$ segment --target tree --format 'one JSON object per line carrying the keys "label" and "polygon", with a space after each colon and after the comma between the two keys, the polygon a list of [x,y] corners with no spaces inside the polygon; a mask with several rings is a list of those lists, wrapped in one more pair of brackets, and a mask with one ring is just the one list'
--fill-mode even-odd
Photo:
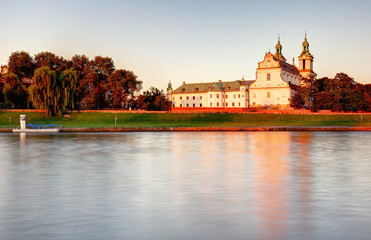
{"label": "tree", "polygon": [[116,108],[125,107],[129,99],[133,99],[135,93],[139,91],[142,87],[142,81],[137,80],[137,76],[131,71],[120,69],[121,70],[116,70],[108,77],[107,88],[109,92],[109,105]]}
{"label": "tree", "polygon": [[311,81],[310,84],[305,84],[302,88],[293,98],[293,106],[299,108],[308,106],[312,111],[321,110],[342,111],[353,112],[363,110],[365,111],[370,109],[370,99],[366,89],[363,85],[356,82],[355,80],[344,73],[338,73],[333,79],[327,78],[327,77]]}
{"label": "tree", "polygon": [[26,106],[27,98],[27,90],[22,84],[17,75],[11,72],[10,72],[4,75],[4,84],[2,92],[4,96],[5,104],[17,108],[23,108]]}
{"label": "tree", "polygon": [[36,68],[47,67],[51,68],[50,69],[55,71],[59,73],[62,73],[64,70],[69,69],[68,64],[68,62],[62,57],[57,56],[53,53],[49,52],[42,52],[37,54],[36,54],[34,58],[34,61]]}
{"label": "tree", "polygon": [[163,90],[160,90],[154,87],[152,87],[148,90],[143,92],[143,94],[138,96],[138,97],[135,103],[135,107],[139,109],[148,110],[153,110],[157,111],[162,110],[170,110],[171,106],[171,102],[167,100]]}
{"label": "tree", "polygon": [[9,71],[15,73],[19,78],[21,81],[24,77],[25,78],[31,79],[34,73],[35,66],[34,66],[32,57],[30,56],[28,52],[22,51],[16,51],[18,52],[13,52],[10,56],[8,61],[8,65]]}
{"label": "tree", "polygon": [[35,85],[29,87],[29,91],[31,99],[34,105],[37,109],[46,110],[46,114],[49,116],[53,116],[57,115],[61,116],[67,107],[73,105],[73,95],[76,88],[76,72],[69,70],[64,71],[61,75],[58,76],[56,71],[51,70],[49,67],[43,67],[36,70],[34,77]]}
{"label": "tree", "polygon": [[87,86],[88,88],[88,83],[85,79],[89,72],[90,62],[88,57],[84,55],[74,55],[71,60],[71,69],[75,71],[77,76],[77,81],[75,94],[74,103],[74,107],[79,109],[82,108],[83,102],[85,95],[88,91]]}
{"label": "tree", "polygon": [[95,109],[99,109],[103,108],[107,106],[106,96],[108,83],[108,77],[113,73],[115,69],[113,60],[111,58],[107,57],[96,56],[93,61],[89,62],[88,72],[83,81],[82,84],[85,85],[86,90],[85,97],[83,101],[86,108]]}

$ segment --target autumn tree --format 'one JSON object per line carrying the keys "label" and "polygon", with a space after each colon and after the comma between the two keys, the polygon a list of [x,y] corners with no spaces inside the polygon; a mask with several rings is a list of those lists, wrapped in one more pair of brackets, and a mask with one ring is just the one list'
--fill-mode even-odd
{"label": "autumn tree", "polygon": [[57,71],[55,72],[61,73],[65,70],[69,69],[68,62],[63,57],[57,56],[53,53],[49,52],[42,52],[37,54],[36,54],[34,58],[34,63],[37,69],[38,68],[44,67],[48,67],[53,71]]}
{"label": "autumn tree", "polygon": [[20,80],[17,75],[11,72],[10,72],[4,75],[4,85],[2,91],[4,97],[5,103],[5,105],[11,106],[15,108],[23,108],[26,106],[27,98],[27,90],[22,84]]}
{"label": "autumn tree", "polygon": [[164,110],[170,110],[171,106],[171,102],[167,100],[163,90],[159,90],[158,88],[152,87],[148,90],[143,92],[143,94],[139,95],[136,100],[135,103],[135,107],[139,109],[146,110],[153,110],[157,111]]}
{"label": "autumn tree", "polygon": [[134,99],[134,94],[139,91],[142,87],[142,81],[137,80],[137,76],[131,71],[120,69],[121,70],[116,70],[108,77],[107,86],[109,97],[108,102],[110,107],[118,108],[125,107],[129,99]]}
{"label": "autumn tree", "polygon": [[33,58],[30,56],[28,52],[22,51],[16,51],[18,52],[13,52],[10,56],[8,62],[8,67],[9,71],[15,73],[19,78],[21,80],[25,78],[31,79],[33,76],[35,67],[33,62]]}
{"label": "autumn tree", "polygon": [[31,100],[36,108],[42,110],[46,110],[46,114],[49,116],[62,115],[66,108],[67,107],[73,105],[73,95],[76,88],[76,72],[69,70],[64,71],[62,74],[58,75],[56,71],[52,70],[48,67],[41,67],[35,71],[34,79],[35,85],[29,87],[29,91]]}
{"label": "autumn tree", "polygon": [[96,56],[93,60],[89,62],[89,66],[87,72],[87,74],[82,83],[85,85],[87,90],[85,94],[85,98],[83,99],[84,103],[87,108],[95,109],[99,109],[103,108],[107,106],[106,96],[108,83],[108,77],[114,72],[115,68],[113,60],[111,58],[107,57]]}
{"label": "autumn tree", "polygon": [[307,107],[313,111],[321,110],[342,111],[353,111],[366,110],[370,109],[370,97],[363,85],[356,82],[355,80],[344,73],[339,73],[332,79],[325,77],[320,79],[314,80],[309,84],[305,84],[297,94],[293,96],[292,103],[294,107],[298,108]]}
{"label": "autumn tree", "polygon": [[85,96],[85,95],[88,91],[88,82],[86,79],[90,70],[89,68],[90,66],[90,62],[88,57],[84,55],[74,55],[71,59],[70,61],[71,65],[70,67],[76,72],[77,80],[75,95],[74,102],[74,107],[79,109],[83,107],[83,100]]}

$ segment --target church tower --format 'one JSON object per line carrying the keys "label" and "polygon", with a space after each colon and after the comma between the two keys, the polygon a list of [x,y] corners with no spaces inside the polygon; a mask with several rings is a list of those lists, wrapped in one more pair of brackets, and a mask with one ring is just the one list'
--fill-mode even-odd
{"label": "church tower", "polygon": [[307,34],[305,34],[305,38],[303,44],[302,43],[303,49],[303,50],[300,56],[299,57],[299,65],[298,69],[302,77],[309,78],[313,78],[317,76],[317,75],[313,70],[313,59],[314,57],[310,54],[309,49],[309,44],[307,40]]}
{"label": "church tower", "polygon": [[285,57],[282,54],[282,46],[280,42],[280,36],[278,36],[278,41],[276,45],[276,52],[274,56],[276,58],[283,61],[286,61]]}
{"label": "church tower", "polygon": [[167,100],[171,101],[171,97],[172,91],[173,91],[171,82],[169,80],[167,91],[167,95],[166,93]]}

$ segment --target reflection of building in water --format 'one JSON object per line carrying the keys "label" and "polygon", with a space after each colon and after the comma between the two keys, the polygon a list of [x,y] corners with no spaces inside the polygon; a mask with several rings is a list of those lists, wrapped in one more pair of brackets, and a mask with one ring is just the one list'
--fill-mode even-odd
{"label": "reflection of building in water", "polygon": [[285,223],[287,219],[289,209],[287,201],[289,198],[288,185],[289,165],[288,161],[289,157],[289,151],[291,132],[273,133],[259,133],[251,133],[250,152],[253,156],[252,158],[254,167],[253,179],[254,183],[252,191],[253,197],[253,208],[257,210],[256,215],[262,231],[267,236],[261,239],[279,239],[284,238],[288,230]]}
{"label": "reflection of building in water", "polygon": [[309,217],[312,212],[311,203],[310,205],[312,192],[311,190],[312,188],[311,178],[312,172],[310,158],[310,149],[312,133],[308,132],[304,133],[292,135],[291,143],[295,143],[291,145],[291,154],[295,157],[295,161],[292,165],[293,171],[297,177],[294,182],[297,183],[297,188],[296,190],[298,194],[300,204],[297,205],[297,209],[300,209],[301,214],[300,218],[306,221],[300,221],[305,225],[301,228],[306,229],[310,232],[310,226],[306,223],[309,222]]}

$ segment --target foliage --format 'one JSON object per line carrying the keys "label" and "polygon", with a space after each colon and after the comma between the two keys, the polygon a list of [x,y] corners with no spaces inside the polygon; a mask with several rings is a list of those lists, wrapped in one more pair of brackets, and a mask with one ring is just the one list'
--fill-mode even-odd
{"label": "foliage", "polygon": [[108,98],[109,106],[116,108],[126,107],[129,99],[134,99],[134,94],[139,91],[142,87],[142,81],[137,80],[137,78],[132,71],[130,71],[119,69],[121,70],[116,70],[108,77],[107,88],[109,92],[109,100]]}
{"label": "foliage", "polygon": [[67,106],[72,106],[73,102],[73,95],[76,88],[76,73],[70,70],[66,70],[62,74],[58,76],[56,71],[51,70],[49,67],[41,67],[35,71],[34,79],[35,85],[29,87],[29,91],[31,100],[36,108],[42,110],[46,110],[47,116],[53,116],[57,115],[61,116],[65,110]]}
{"label": "foliage", "polygon": [[103,108],[107,106],[106,96],[107,90],[108,77],[113,73],[115,69],[113,60],[111,58],[107,57],[96,56],[93,60],[89,62],[89,66],[86,70],[86,75],[81,83],[85,92],[85,96],[83,100],[83,104],[85,108],[95,109],[99,109]]}
{"label": "foliage", "polygon": [[143,94],[139,95],[136,101],[135,102],[135,108],[145,110],[153,110],[157,111],[162,110],[170,110],[171,108],[171,102],[167,100],[163,90],[160,90],[154,87],[152,87],[148,90],[143,92]]}
{"label": "foliage", "polygon": [[4,84],[2,92],[4,96],[5,104],[5,105],[9,105],[13,107],[14,108],[24,108],[26,104],[27,100],[27,89],[24,87],[16,74],[10,72],[4,75]]}
{"label": "foliage", "polygon": [[45,67],[49,67],[50,69],[60,73],[69,68],[68,65],[68,61],[64,60],[64,58],[62,57],[57,56],[53,53],[49,52],[42,52],[37,54],[36,54],[34,58],[34,63],[37,69],[38,68]]}
{"label": "foliage", "polygon": [[338,73],[333,79],[327,78],[327,77],[315,80],[306,80],[303,87],[301,89],[292,99],[292,105],[297,108],[307,108],[313,111],[321,110],[342,111],[348,112],[365,111],[370,110],[371,104],[370,97],[362,84],[357,83],[355,80],[344,73]]}
{"label": "foliage", "polygon": [[74,108],[81,109],[83,100],[87,91],[86,86],[86,84],[84,84],[84,80],[88,73],[89,67],[89,59],[87,56],[83,55],[74,55],[71,60],[70,62],[71,68],[72,69],[76,72],[77,77],[77,81],[75,94],[74,103]]}
{"label": "foliage", "polygon": [[31,79],[33,76],[35,67],[33,62],[33,58],[30,56],[28,52],[22,51],[16,51],[18,52],[13,52],[10,56],[8,61],[8,65],[9,71],[15,73],[19,78],[20,79],[26,78]]}

